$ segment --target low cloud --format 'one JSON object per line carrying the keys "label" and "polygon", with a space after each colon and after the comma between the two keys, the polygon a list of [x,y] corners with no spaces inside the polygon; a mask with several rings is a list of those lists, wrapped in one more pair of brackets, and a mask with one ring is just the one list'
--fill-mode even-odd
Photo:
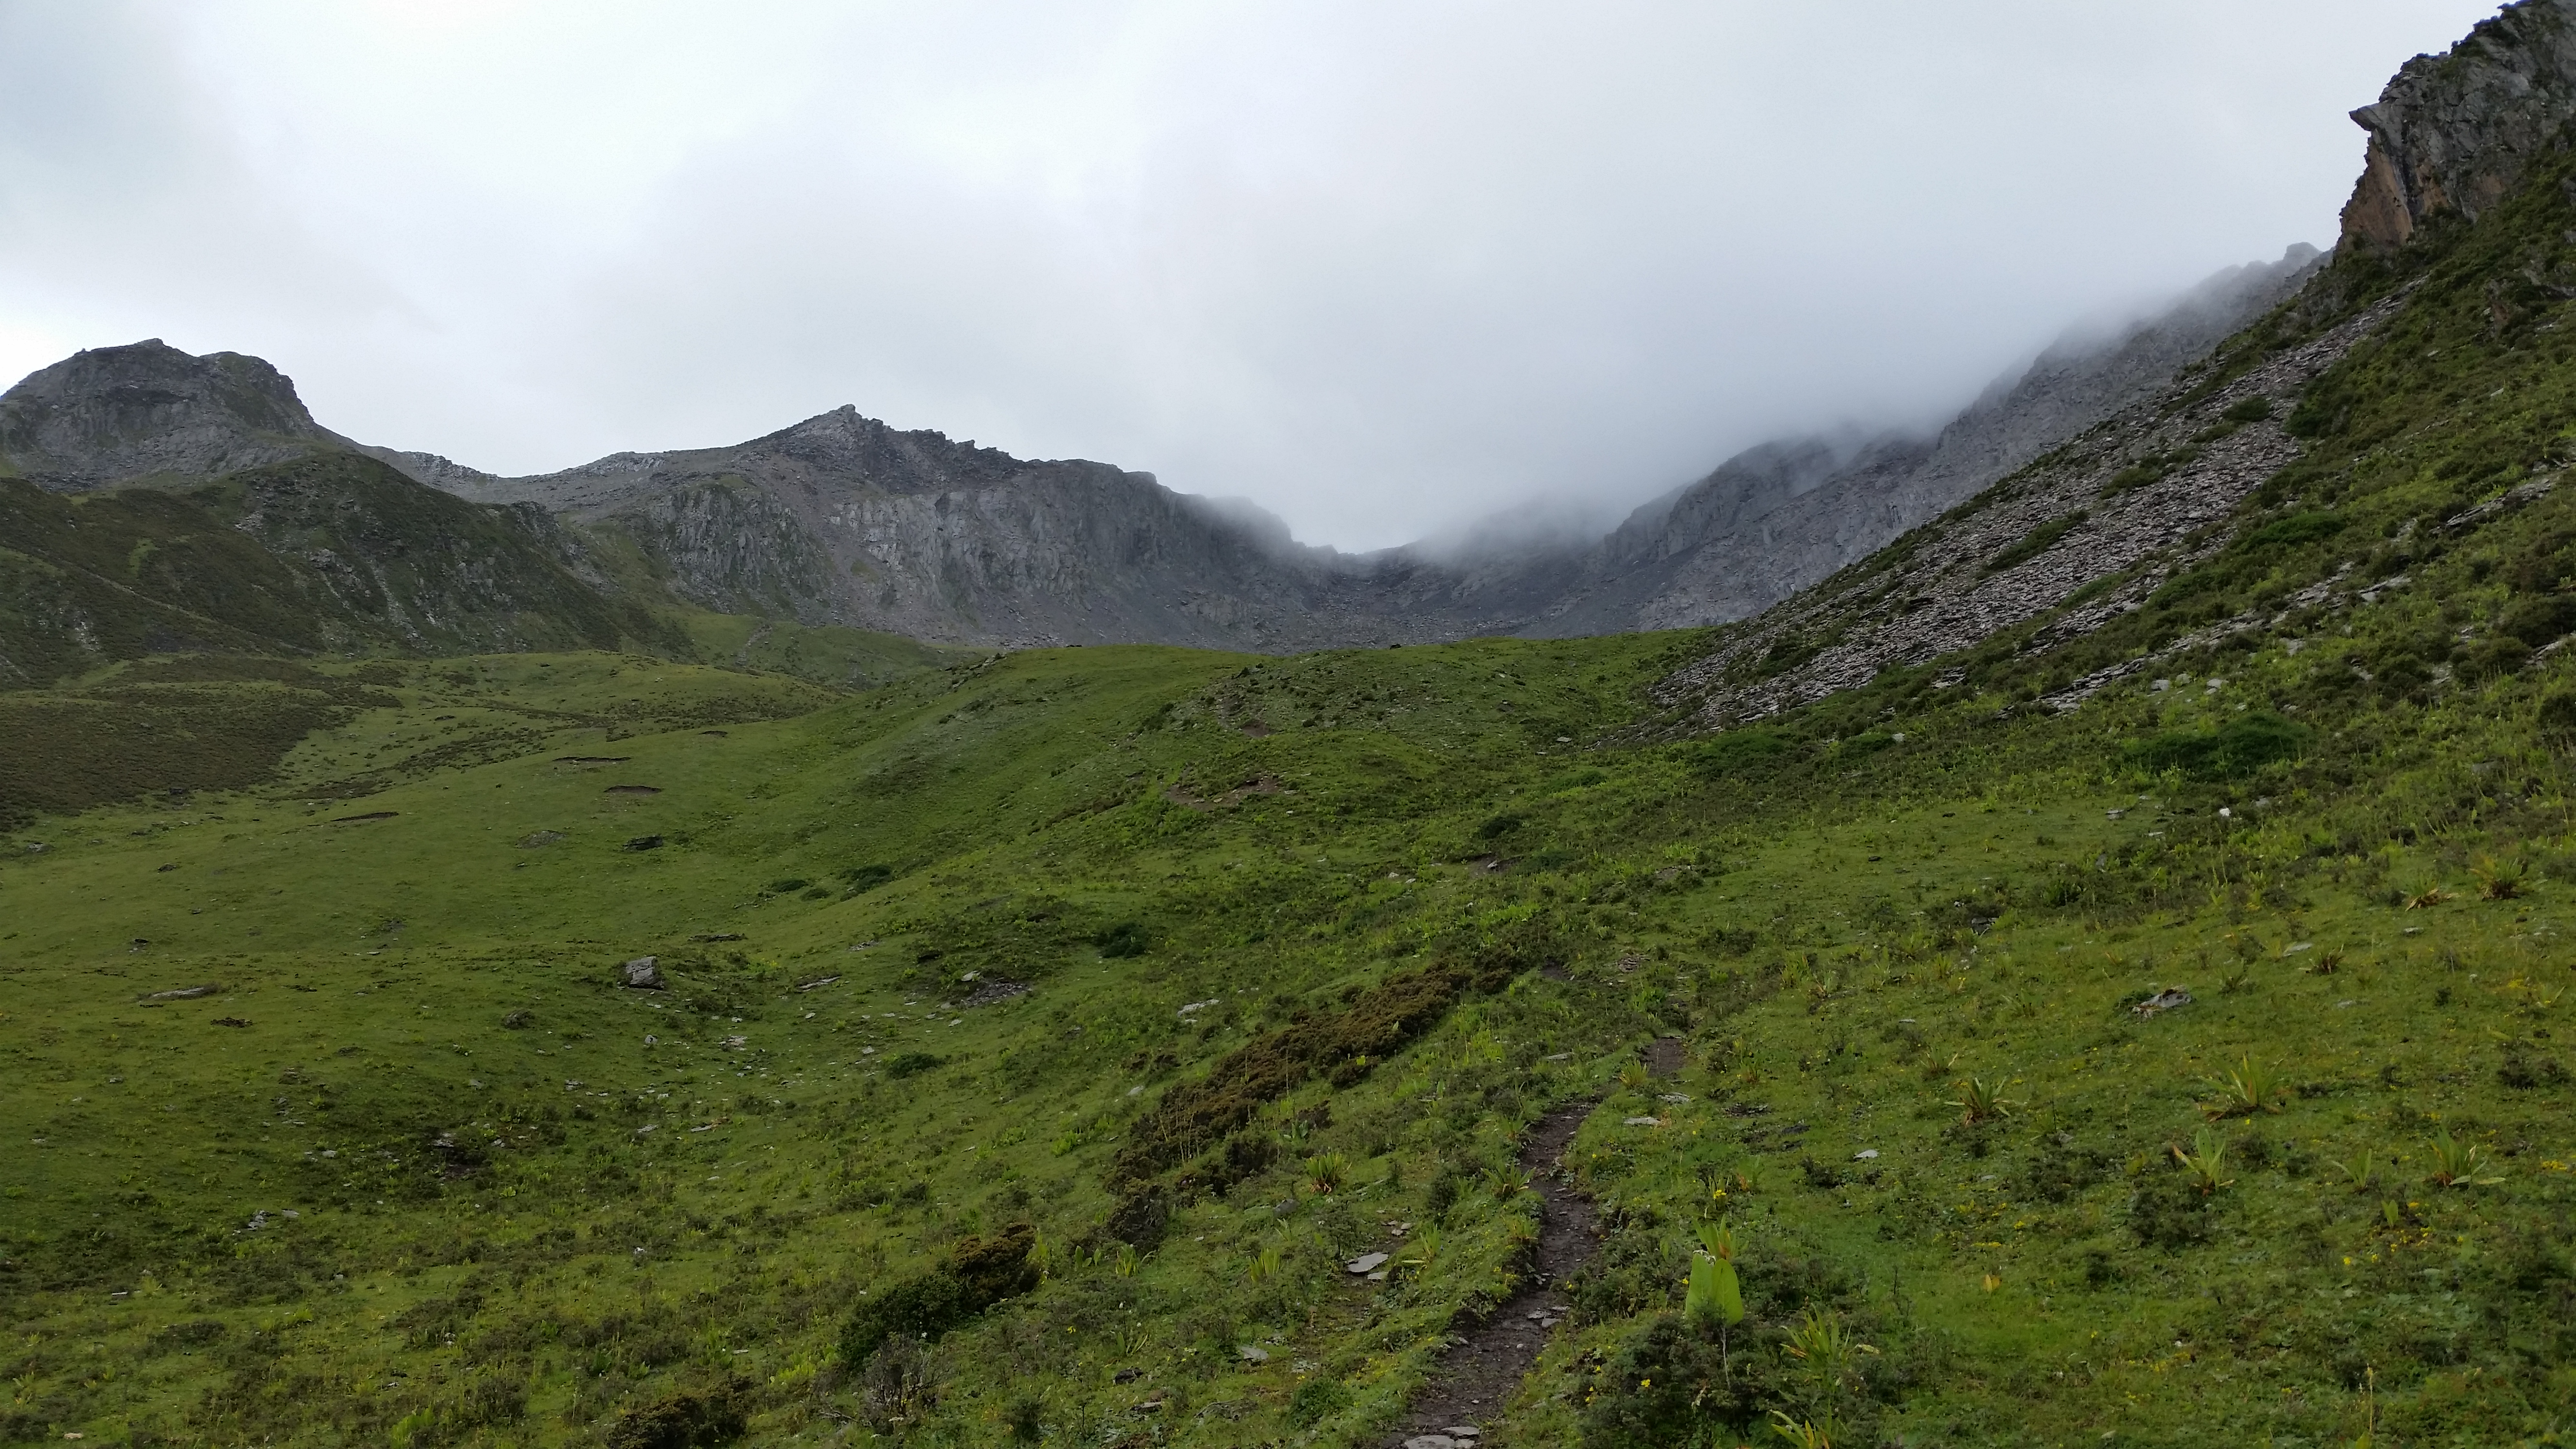
{"label": "low cloud", "polygon": [[1033,456],[1087,456],[1154,473],[1183,492],[1254,499],[1308,540],[1356,550],[1465,530],[1490,512],[1552,521],[1610,517],[1785,429],[1926,425],[2080,316],[2112,314],[2298,240],[2328,241],[2362,149],[2347,119],[2407,55],[2447,45],[2493,6],[2444,0],[2182,0],[2159,7],[1478,3],[762,5],[607,3],[0,4],[0,372],[142,335],[269,356],[339,430],[505,472],[545,471],[615,450],[735,442],[838,405]]}

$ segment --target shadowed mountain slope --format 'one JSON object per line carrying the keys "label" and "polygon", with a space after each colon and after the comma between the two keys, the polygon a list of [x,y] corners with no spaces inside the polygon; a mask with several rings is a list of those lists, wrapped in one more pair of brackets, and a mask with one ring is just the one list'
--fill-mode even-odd
{"label": "shadowed mountain slope", "polygon": [[[2104,341],[2062,344],[1932,438],[1788,439],[1749,450],[1698,483],[1645,507],[1600,542],[1413,546],[1357,556],[1295,543],[1277,519],[1249,505],[1177,494],[1150,476],[1091,461],[1027,461],[930,431],[900,431],[845,407],[736,446],[649,454],[621,453],[551,475],[504,479],[434,455],[358,444],[314,422],[286,378],[261,360],[223,353],[197,359],[155,341],[86,352],[36,373],[0,398],[0,481],[72,496],[137,485],[182,491],[236,471],[321,456],[369,459],[329,471],[373,489],[357,509],[387,518],[397,472],[428,494],[486,506],[464,532],[490,546],[503,536],[594,590],[583,616],[668,605],[966,645],[1159,642],[1271,652],[1507,634],[1576,635],[1718,621],[1748,614],[1819,578],[2148,391],[2304,278],[2313,254],[2298,248],[2279,263],[2222,274],[2159,318]],[[512,630],[457,620],[544,615],[587,639],[596,629],[505,584],[497,594],[405,607],[378,632],[389,641],[443,633],[448,647],[509,647]],[[433,552],[444,533],[425,497],[393,508],[429,530],[399,537],[383,528],[275,562],[286,570],[379,569]],[[274,628],[215,608],[174,638]]]}

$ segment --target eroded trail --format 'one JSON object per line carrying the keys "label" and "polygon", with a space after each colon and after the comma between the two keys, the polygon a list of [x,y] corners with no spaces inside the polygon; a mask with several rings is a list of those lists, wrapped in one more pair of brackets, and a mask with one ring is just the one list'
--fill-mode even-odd
{"label": "eroded trail", "polygon": [[1445,1352],[1439,1373],[1418,1398],[1393,1443],[1419,1449],[1456,1449],[1471,1444],[1537,1361],[1551,1331],[1569,1306],[1558,1295],[1564,1280],[1591,1257],[1596,1247],[1594,1206],[1572,1186],[1572,1175],[1560,1163],[1569,1142],[1596,1104],[1587,1100],[1561,1106],[1532,1125],[1518,1156],[1543,1201],[1535,1267],[1522,1290]]}

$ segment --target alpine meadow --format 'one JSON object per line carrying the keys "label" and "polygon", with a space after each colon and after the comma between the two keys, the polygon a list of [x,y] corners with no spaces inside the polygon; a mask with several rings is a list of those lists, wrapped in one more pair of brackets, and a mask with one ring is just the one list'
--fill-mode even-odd
{"label": "alpine meadow", "polygon": [[[1070,498],[1218,530],[1104,464],[1033,464],[835,414],[610,493],[447,473],[321,430],[265,363],[150,346],[83,353],[0,400],[0,1123],[0,1443],[646,1448],[805,1444],[1206,1446],[2551,1445],[2576,1429],[2576,621],[2576,2],[2528,0],[2390,82],[2339,246],[2274,276],[2244,325],[2008,470],[1742,616],[1685,628],[1553,638],[1536,603],[1491,638],[1415,625],[1486,617],[1455,580],[1290,560],[1226,610],[1126,557],[1096,578],[1100,637],[1049,646],[1009,632],[1016,608],[1070,640],[1083,610],[988,561],[975,577],[833,541],[796,482],[859,457],[891,537],[929,479],[1029,495],[1029,538]],[[133,372],[213,422],[157,433],[121,415]],[[1213,532],[1135,552],[1216,570],[1253,543]],[[1326,621],[1208,648],[1226,619]]]}

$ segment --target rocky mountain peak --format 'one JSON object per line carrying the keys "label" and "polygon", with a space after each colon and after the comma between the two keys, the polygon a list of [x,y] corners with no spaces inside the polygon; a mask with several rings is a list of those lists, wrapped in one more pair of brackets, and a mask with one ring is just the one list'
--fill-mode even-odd
{"label": "rocky mountain peak", "polygon": [[228,352],[195,356],[156,340],[83,351],[29,376],[0,397],[0,473],[21,476],[53,492],[77,492],[129,479],[159,476],[203,477],[303,456],[316,445],[347,446],[346,441],[315,423],[287,377],[261,358]]}
{"label": "rocky mountain peak", "polygon": [[2396,72],[2378,102],[2350,114],[2369,134],[2363,173],[2341,216],[2346,242],[2384,248],[2403,245],[2428,218],[2449,211],[2471,221],[2506,193],[2535,155],[2557,140],[2576,113],[2576,0],[2520,0],[2477,26],[2444,56],[2419,55]]}

